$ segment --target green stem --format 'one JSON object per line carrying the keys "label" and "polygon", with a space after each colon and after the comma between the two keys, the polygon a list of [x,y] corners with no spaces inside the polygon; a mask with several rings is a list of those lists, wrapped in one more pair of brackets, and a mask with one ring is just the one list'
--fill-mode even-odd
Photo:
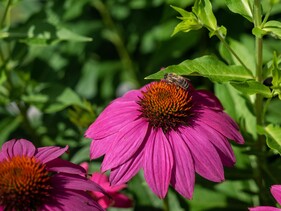
{"label": "green stem", "polygon": [[8,0],[7,5],[6,4],[5,10],[0,23],[0,29],[2,29],[5,21],[7,17],[8,13],[8,12],[10,9],[11,4],[12,0]]}
{"label": "green stem", "polygon": [[170,210],[169,206],[168,193],[167,195],[163,200],[163,210],[165,211],[169,211]]}
{"label": "green stem", "polygon": [[111,33],[110,41],[114,44],[122,63],[124,68],[128,71],[129,78],[135,83],[138,84],[137,76],[135,75],[133,62],[132,61],[123,41],[118,29],[115,24],[111,17],[111,16],[106,6],[103,2],[99,0],[95,0],[94,2],[93,0],[93,5],[99,12],[105,24],[110,30],[112,34]]}
{"label": "green stem", "polygon": [[[256,145],[258,152],[259,156],[257,156],[257,166],[256,171],[258,175],[257,174],[256,182],[259,188],[259,192],[260,202],[264,203],[263,202],[267,199],[264,196],[264,192],[266,191],[266,187],[264,187],[263,174],[263,166],[265,166],[265,143],[264,136],[260,135],[258,135]],[[263,83],[262,69],[263,51],[263,42],[262,37],[257,37],[257,35],[255,39],[256,53],[256,81],[260,83]],[[261,126],[264,124],[263,113],[263,99],[262,95],[258,94],[256,96],[255,102],[256,124]],[[261,5],[261,1],[259,0],[254,0],[253,14],[254,16],[254,26],[258,28],[261,27],[262,21]]]}
{"label": "green stem", "polygon": [[250,69],[248,69],[248,68],[245,64],[230,46],[226,41],[224,37],[218,32],[215,33],[216,35],[224,45],[230,53],[234,54],[233,55],[246,70],[252,77],[253,75]]}

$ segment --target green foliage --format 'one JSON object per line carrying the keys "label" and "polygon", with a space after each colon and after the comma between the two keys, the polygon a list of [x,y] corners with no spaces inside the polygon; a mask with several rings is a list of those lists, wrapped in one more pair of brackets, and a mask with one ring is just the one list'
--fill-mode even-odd
{"label": "green foliage", "polygon": [[[189,77],[196,88],[203,88],[214,92],[221,102],[225,110],[238,124],[246,142],[243,146],[233,145],[237,162],[234,168],[225,169],[226,182],[218,184],[204,180],[197,175],[193,200],[186,200],[173,191],[169,191],[170,210],[239,210],[244,210],[254,205],[276,205],[268,193],[271,184],[281,183],[280,173],[281,167],[280,157],[281,149],[281,53],[281,4],[279,0],[223,0],[219,1],[201,0],[190,1],[160,0],[145,1],[141,0],[71,0],[59,1],[1,0],[0,5],[0,145],[11,138],[25,138],[31,140],[38,146],[55,145],[70,146],[68,158],[77,164],[89,160],[89,149],[90,141],[83,138],[86,128],[90,125],[109,102],[129,90],[140,87],[150,81],[144,79],[162,79],[165,73],[172,72]],[[162,208],[162,201],[153,194],[145,182],[142,174],[138,174],[128,185],[127,193],[135,199],[135,207],[127,210],[156,210]],[[91,163],[95,170],[99,169],[101,159]],[[174,17],[180,13],[180,22]],[[257,8],[257,2],[262,4],[262,8]]]}

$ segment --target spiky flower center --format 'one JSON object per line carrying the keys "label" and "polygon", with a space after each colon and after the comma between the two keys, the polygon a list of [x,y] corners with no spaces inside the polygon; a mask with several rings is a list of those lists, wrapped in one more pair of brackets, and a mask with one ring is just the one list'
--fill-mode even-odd
{"label": "spiky flower center", "polygon": [[174,129],[181,125],[187,125],[191,107],[192,107],[192,98],[188,90],[182,88],[172,83],[168,83],[164,81],[156,82],[150,84],[146,91],[143,92],[143,95],[138,102],[141,107],[142,116],[146,118],[152,127],[157,128],[162,128],[164,132],[168,132],[169,130]]}
{"label": "spiky flower center", "polygon": [[5,210],[35,210],[47,200],[50,196],[50,192],[51,188],[50,181],[51,178],[49,173],[46,169],[45,165],[38,161],[34,157],[20,156],[16,156],[12,158],[4,160],[0,162],[0,205],[5,207]]}

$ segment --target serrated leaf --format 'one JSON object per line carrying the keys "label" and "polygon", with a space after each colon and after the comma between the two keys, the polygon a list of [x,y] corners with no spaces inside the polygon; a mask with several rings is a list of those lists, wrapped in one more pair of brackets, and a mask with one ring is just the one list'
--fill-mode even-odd
{"label": "serrated leaf", "polygon": [[197,18],[192,12],[188,12],[181,8],[173,6],[171,6],[171,7],[182,15],[182,17],[177,17],[182,20],[174,29],[172,36],[181,31],[184,32],[188,32],[192,30],[197,30],[201,28],[202,28],[203,25],[199,22]]}
{"label": "serrated leaf", "polygon": [[193,12],[204,25],[205,26],[211,31],[215,31],[217,28],[217,21],[214,15],[212,10],[212,6],[209,0],[196,0],[194,5],[192,9]]}
{"label": "serrated leaf", "polygon": [[253,14],[252,10],[253,6],[253,0],[238,0],[240,1],[234,0],[225,0],[227,7],[233,12],[241,15],[247,19],[251,22],[253,22]]}
{"label": "serrated leaf", "polygon": [[234,81],[245,81],[254,78],[250,73],[248,73],[244,67],[235,65],[229,66],[224,63],[215,57],[210,55],[206,56],[200,57],[193,60],[186,60],[178,65],[174,65],[170,66],[151,75],[144,79],[159,79],[163,78],[164,74],[171,72],[181,75],[203,76],[208,78],[214,82],[219,82],[219,83],[223,82]]}
{"label": "serrated leaf", "polygon": [[281,127],[271,124],[265,127],[266,128],[259,127],[258,130],[260,133],[266,135],[267,139],[267,144],[271,149],[276,150],[277,150],[280,155],[281,153]]}
{"label": "serrated leaf", "polygon": [[231,85],[238,90],[247,95],[257,94],[257,93],[262,95],[268,98],[271,98],[272,96],[272,94],[269,88],[269,87],[266,86],[254,80],[248,80],[250,81],[240,82],[231,82]]}

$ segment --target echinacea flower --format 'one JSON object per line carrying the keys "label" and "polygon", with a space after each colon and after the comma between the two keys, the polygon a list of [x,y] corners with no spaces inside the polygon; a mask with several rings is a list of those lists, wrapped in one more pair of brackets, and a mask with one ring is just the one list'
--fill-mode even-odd
{"label": "echinacea flower", "polygon": [[[119,192],[123,189],[127,187],[127,185],[126,184],[122,184],[114,186],[111,186],[109,182],[108,177],[104,174],[96,172],[94,172],[90,177],[89,179],[100,185],[103,189],[107,195],[103,193],[95,191],[91,191],[90,194],[103,208],[113,207],[122,208],[128,208],[133,206],[132,200],[125,195]],[[84,163],[80,164],[87,172],[88,170],[88,163],[84,162]]]}
{"label": "echinacea flower", "polygon": [[[276,200],[279,204],[280,206],[281,204],[281,185],[275,185],[271,186],[271,193]],[[259,206],[257,207],[249,208],[249,211],[281,211],[281,209],[279,208],[274,207],[270,206]]]}
{"label": "echinacea flower", "polygon": [[109,180],[113,186],[128,182],[139,170],[143,169],[145,180],[154,193],[160,198],[164,198],[168,190],[169,184],[179,193],[188,199],[192,198],[195,180],[195,172],[207,179],[216,182],[224,181],[224,173],[223,166],[233,166],[235,162],[235,157],[228,139],[242,144],[244,141],[235,122],[225,113],[218,99],[211,92],[195,90],[188,81],[182,85],[164,79],[160,81],[150,83],[139,90],[133,90],[128,92],[108,105],[86,132],[85,137],[92,139],[90,150],[90,158],[95,159],[104,155],[101,171],[111,170]]}
{"label": "echinacea flower", "polygon": [[97,191],[104,192],[100,186],[81,175],[86,173],[84,169],[78,165],[66,161],[59,158],[63,153],[67,151],[68,147],[62,148],[53,146],[36,148],[31,142],[24,139],[14,140],[4,143],[0,152],[0,210],[21,210],[26,211],[37,210],[52,211],[75,210],[83,211],[94,210],[103,210],[96,201],[94,201],[86,191]]}

